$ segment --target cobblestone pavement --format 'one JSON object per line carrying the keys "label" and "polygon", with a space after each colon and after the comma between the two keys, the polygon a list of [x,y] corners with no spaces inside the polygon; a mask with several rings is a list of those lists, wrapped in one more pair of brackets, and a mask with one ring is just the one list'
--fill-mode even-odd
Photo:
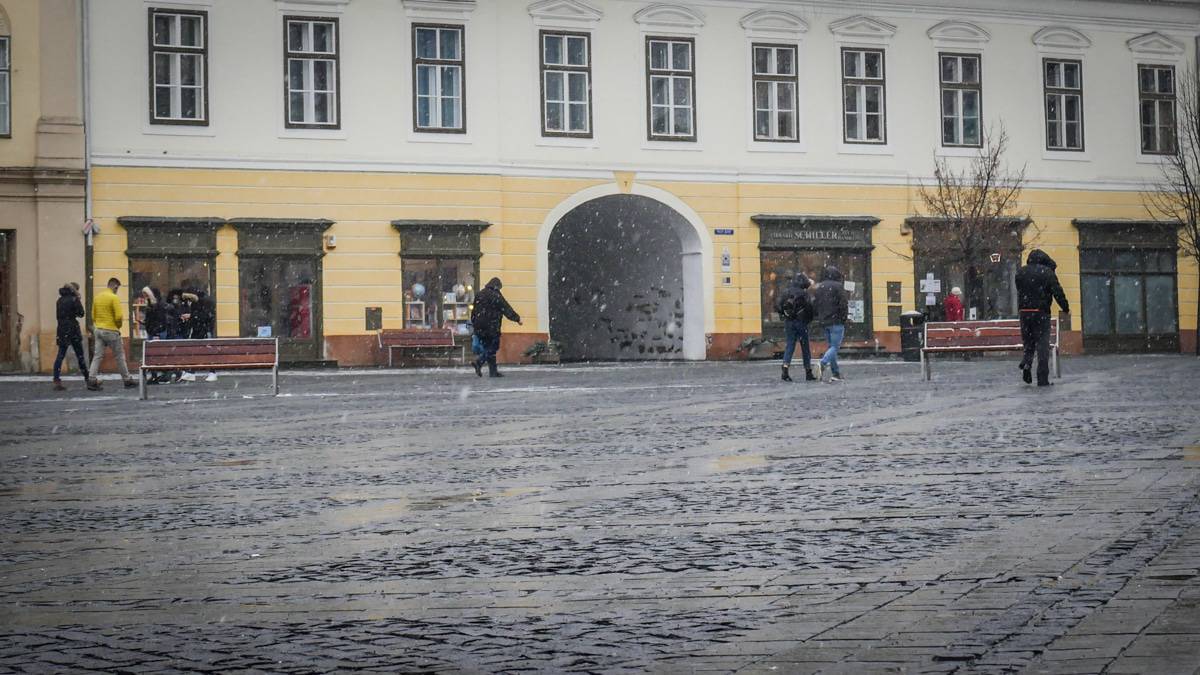
{"label": "cobblestone pavement", "polygon": [[48,383],[0,377],[0,672],[606,672],[873,673],[877,672],[1194,673],[1200,662],[1200,361],[1185,357],[1091,357],[1065,360],[1063,381],[1046,391],[1020,385],[1011,359],[940,363],[932,383],[922,382],[915,363],[848,363],[845,385],[781,384],[771,363],[514,368],[504,380],[477,379],[468,371],[284,373],[280,398],[267,397],[262,375],[222,376],[219,382],[158,387],[144,404],[125,391],[52,393]]}

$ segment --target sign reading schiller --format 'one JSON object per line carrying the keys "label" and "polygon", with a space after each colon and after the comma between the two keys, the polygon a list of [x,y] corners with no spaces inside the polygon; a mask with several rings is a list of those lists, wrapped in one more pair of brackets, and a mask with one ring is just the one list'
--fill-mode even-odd
{"label": "sign reading schiller", "polygon": [[794,216],[784,215],[756,215],[750,219],[760,227],[760,248],[766,249],[831,248],[848,248],[871,249],[871,228],[880,221],[873,217]]}

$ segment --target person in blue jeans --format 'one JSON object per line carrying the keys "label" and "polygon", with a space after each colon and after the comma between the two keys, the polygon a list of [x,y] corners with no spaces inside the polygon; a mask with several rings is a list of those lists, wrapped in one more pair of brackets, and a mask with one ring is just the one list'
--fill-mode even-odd
{"label": "person in blue jeans", "polygon": [[843,380],[837,360],[837,353],[845,336],[845,324],[848,319],[848,298],[843,283],[844,276],[835,266],[827,266],[822,273],[821,280],[814,289],[814,307],[816,318],[824,327],[828,348],[816,366],[817,378],[825,382],[839,382]]}
{"label": "person in blue jeans", "polygon": [[798,341],[800,345],[806,377],[808,381],[817,380],[812,371],[808,326],[813,318],[813,306],[807,289],[811,286],[811,282],[807,276],[799,272],[781,294],[776,308],[784,322],[786,342],[783,358],[781,380],[788,382],[792,381],[788,370]]}

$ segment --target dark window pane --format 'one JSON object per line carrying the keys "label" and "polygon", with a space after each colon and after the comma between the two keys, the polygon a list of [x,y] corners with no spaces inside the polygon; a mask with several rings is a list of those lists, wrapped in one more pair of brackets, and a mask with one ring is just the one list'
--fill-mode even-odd
{"label": "dark window pane", "polygon": [[1158,71],[1158,92],[1162,94],[1173,94],[1175,90],[1174,81],[1174,70],[1170,68],[1165,68]]}
{"label": "dark window pane", "polygon": [[847,51],[843,53],[843,76],[847,78],[854,78],[859,77],[859,61],[861,52]]}
{"label": "dark window pane", "polygon": [[419,96],[417,99],[417,124],[421,127],[427,127],[431,126],[431,106],[432,102],[430,98],[426,96]]}
{"label": "dark window pane", "polygon": [[781,48],[775,50],[776,60],[776,73],[782,75],[791,75],[795,74],[795,50],[791,48]]}
{"label": "dark window pane", "polygon": [[942,135],[944,144],[960,144],[957,135],[957,128],[956,119],[951,117],[943,117],[942,126]]}
{"label": "dark window pane", "polygon": [[758,110],[755,115],[755,130],[756,136],[765,138],[770,136],[770,123],[771,115],[770,111],[764,110]]}
{"label": "dark window pane", "polygon": [[691,47],[689,43],[674,43],[672,46],[672,68],[678,70],[690,70],[691,58]]}
{"label": "dark window pane", "polygon": [[673,116],[674,120],[674,128],[673,132],[677,134],[691,134],[691,110],[688,108],[675,108]]}
{"label": "dark window pane", "polygon": [[771,84],[768,82],[760,81],[755,83],[755,108],[761,110],[766,110],[770,108],[771,95],[770,94]]}
{"label": "dark window pane", "polygon": [[180,93],[181,97],[181,117],[187,119],[196,119],[199,117],[198,110],[198,89],[192,88],[183,88]]}
{"label": "dark window pane", "polygon": [[154,58],[155,69],[154,80],[155,84],[171,84],[172,69],[171,65],[172,59],[170,54],[162,53],[155,53]]}
{"label": "dark window pane", "polygon": [[1050,61],[1045,62],[1045,85],[1049,87],[1060,87],[1062,82],[1061,75],[1061,67],[1058,62]]}
{"label": "dark window pane", "polygon": [[878,52],[868,52],[864,54],[865,69],[865,77],[875,79],[882,78],[882,54]]}
{"label": "dark window pane", "polygon": [[569,105],[569,114],[570,130],[582,132],[587,131],[588,121],[587,104],[574,103]]}
{"label": "dark window pane", "polygon": [[154,44],[159,45],[175,45],[173,36],[175,19],[173,15],[168,15],[156,14],[154,18]]}
{"label": "dark window pane", "polygon": [[563,130],[564,105],[559,103],[547,103],[546,108],[546,126],[548,130],[559,131]]}
{"label": "dark window pane", "polygon": [[306,24],[299,22],[289,22],[288,27],[288,39],[290,51],[305,51],[306,33]]}
{"label": "dark window pane", "polygon": [[448,29],[442,29],[440,32],[440,58],[446,60],[458,60],[460,57],[460,34],[458,30]]}
{"label": "dark window pane", "polygon": [[569,100],[576,102],[585,102],[587,99],[587,76],[582,73],[571,73],[568,78],[569,90],[568,89]]}
{"label": "dark window pane", "polygon": [[668,103],[669,89],[669,78],[663,77],[652,77],[651,81],[652,105],[665,105]]}
{"label": "dark window pane", "polygon": [[288,64],[289,68],[289,88],[292,90],[300,90],[305,88],[304,75],[306,61],[301,59],[290,59]]}
{"label": "dark window pane", "polygon": [[291,93],[289,96],[289,118],[292,122],[301,123],[306,121],[304,115],[304,94],[300,93]]}
{"label": "dark window pane", "polygon": [[1113,257],[1113,269],[1124,271],[1142,271],[1142,255],[1136,251],[1124,250],[1122,251],[1117,251]]}
{"label": "dark window pane", "polygon": [[866,118],[866,138],[869,140],[882,140],[881,115],[868,114]]}
{"label": "dark window pane", "polygon": [[858,85],[844,85],[844,109],[846,113],[858,112]]}
{"label": "dark window pane", "polygon": [[417,92],[419,96],[432,95],[432,87],[435,67],[428,65],[419,65],[417,69]]}
{"label": "dark window pane", "polygon": [[180,44],[184,46],[195,47],[202,47],[202,36],[201,21],[200,17],[194,16],[181,16],[180,20],[181,26],[181,35]]}
{"label": "dark window pane", "polygon": [[1175,280],[1174,276],[1155,275],[1146,277],[1146,314],[1147,332],[1151,334],[1168,334],[1177,332],[1177,319],[1175,289]]}
{"label": "dark window pane", "polygon": [[172,117],[171,110],[171,87],[159,86],[155,88],[155,116],[161,118],[168,118]]}
{"label": "dark window pane", "polygon": [[1082,275],[1083,333],[1091,335],[1105,335],[1110,333],[1112,329],[1112,322],[1110,300],[1110,283],[1108,277],[1097,275]]}
{"label": "dark window pane", "polygon": [[772,72],[770,68],[770,61],[771,49],[767,48],[755,48],[754,53],[754,69],[756,74],[769,74]]}
{"label": "dark window pane", "polygon": [[565,100],[564,93],[564,80],[565,74],[560,72],[548,72],[546,75],[546,97],[548,101],[560,101]]}
{"label": "dark window pane", "polygon": [[958,63],[956,57],[945,56],[941,58],[941,80],[945,83],[958,83]]}
{"label": "dark window pane", "polygon": [[437,38],[437,32],[435,29],[417,28],[416,34],[417,58],[430,59],[436,58],[437,54],[436,44]]}
{"label": "dark window pane", "polygon": [[441,69],[441,83],[440,92],[443,97],[449,96],[456,97],[460,95],[460,83],[459,76],[461,70],[457,67],[442,66]]}
{"label": "dark window pane", "polygon": [[794,84],[786,82],[780,82],[776,84],[777,95],[776,96],[778,109],[784,111],[793,111],[795,107]]}
{"label": "dark window pane", "polygon": [[650,42],[651,62],[651,69],[665,70],[668,66],[668,47],[667,43],[659,42]]}
{"label": "dark window pane", "polygon": [[332,24],[322,23],[313,23],[313,51],[324,53],[332,52],[334,47],[333,42],[333,29]]}
{"label": "dark window pane", "polygon": [[1142,276],[1122,276],[1118,275],[1114,279],[1114,295],[1116,315],[1116,330],[1118,334],[1140,334],[1145,332],[1144,310],[1142,296]]}
{"label": "dark window pane", "polygon": [[691,106],[691,82],[690,78],[673,78],[673,104],[679,106]]}
{"label": "dark window pane", "polygon": [[660,106],[654,106],[652,109],[652,133],[657,134],[664,134],[668,133],[668,108]]}
{"label": "dark window pane", "polygon": [[968,145],[977,145],[981,144],[979,118],[977,117],[968,117],[963,119],[963,136],[962,143]]}
{"label": "dark window pane", "polygon": [[563,38],[560,36],[547,35],[544,39],[544,52],[543,56],[545,64],[563,64]]}
{"label": "dark window pane", "polygon": [[778,135],[782,138],[790,139],[795,137],[794,122],[794,113],[790,111],[782,111],[777,114]]}
{"label": "dark window pane", "polygon": [[567,40],[567,59],[568,64],[578,66],[583,66],[587,64],[586,51],[586,42],[584,37],[569,37]]}
{"label": "dark window pane", "polygon": [[975,57],[964,57],[962,60],[962,82],[969,84],[977,84],[979,81],[979,59]]}

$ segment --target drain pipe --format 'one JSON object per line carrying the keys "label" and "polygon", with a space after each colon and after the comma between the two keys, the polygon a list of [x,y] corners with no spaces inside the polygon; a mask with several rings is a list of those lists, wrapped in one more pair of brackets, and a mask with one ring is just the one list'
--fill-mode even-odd
{"label": "drain pipe", "polygon": [[92,301],[94,282],[93,256],[94,252],[93,237],[91,227],[93,190],[91,168],[92,140],[91,127],[90,70],[90,32],[89,9],[90,0],[80,0],[81,12],[81,37],[82,41],[81,58],[81,66],[83,110],[85,190],[84,204],[85,212],[84,226],[89,226],[85,236],[85,325],[90,332],[92,328]]}

